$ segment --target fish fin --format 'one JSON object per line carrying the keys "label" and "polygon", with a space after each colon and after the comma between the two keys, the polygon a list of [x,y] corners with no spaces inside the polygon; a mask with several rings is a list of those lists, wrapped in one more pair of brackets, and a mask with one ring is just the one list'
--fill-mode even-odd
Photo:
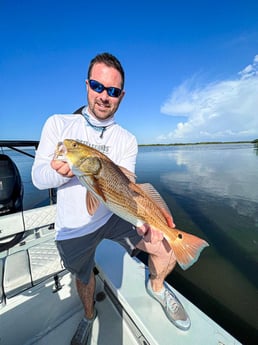
{"label": "fish fin", "polygon": [[79,176],[78,177],[78,178],[81,184],[87,188],[90,188],[87,186],[90,186],[91,190],[101,197],[101,199],[104,201],[102,202],[106,202],[106,198],[102,190],[99,186],[94,176],[91,176],[90,180],[89,181],[89,176],[83,175]]}
{"label": "fish fin", "polygon": [[195,263],[198,259],[202,250],[209,245],[206,241],[194,235],[185,232],[178,229],[174,229],[177,233],[177,237],[173,236],[170,237],[167,233],[165,236],[166,240],[167,240],[174,252],[177,261],[183,270],[187,269]]}
{"label": "fish fin", "polygon": [[86,205],[88,213],[92,216],[94,215],[96,211],[99,206],[100,203],[98,199],[89,191],[87,191],[86,196]]}
{"label": "fish fin", "polygon": [[136,175],[132,172],[125,168],[126,167],[119,166],[119,168],[123,173],[130,181],[131,182],[135,182],[136,178]]}
{"label": "fish fin", "polygon": [[154,202],[159,208],[165,218],[166,221],[168,226],[172,228],[176,227],[175,226],[174,223],[173,218],[169,209],[166,203],[157,190],[149,183],[145,183],[143,184],[137,184],[137,186],[141,188],[148,196],[150,198],[154,201]]}

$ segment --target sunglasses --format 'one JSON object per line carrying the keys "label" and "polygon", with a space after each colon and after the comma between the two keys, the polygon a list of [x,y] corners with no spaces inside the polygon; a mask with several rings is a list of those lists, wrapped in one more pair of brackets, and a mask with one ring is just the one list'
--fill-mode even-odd
{"label": "sunglasses", "polygon": [[116,97],[116,98],[120,96],[122,91],[121,89],[114,87],[106,87],[102,84],[95,80],[90,79],[89,82],[90,88],[94,91],[98,93],[102,93],[105,89],[106,90],[109,96],[112,97]]}

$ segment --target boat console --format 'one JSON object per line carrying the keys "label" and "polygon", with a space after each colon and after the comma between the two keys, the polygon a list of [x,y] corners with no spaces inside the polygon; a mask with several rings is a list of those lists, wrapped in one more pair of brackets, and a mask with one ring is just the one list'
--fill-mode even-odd
{"label": "boat console", "polygon": [[10,157],[4,154],[0,154],[0,216],[16,212],[22,210],[23,190],[23,186],[20,174],[15,163],[14,163]]}

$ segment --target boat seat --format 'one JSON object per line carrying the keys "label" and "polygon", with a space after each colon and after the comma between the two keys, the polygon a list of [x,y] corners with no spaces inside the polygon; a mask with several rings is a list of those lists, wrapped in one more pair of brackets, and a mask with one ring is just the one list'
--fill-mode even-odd
{"label": "boat seat", "polygon": [[4,294],[6,298],[10,298],[27,289],[37,284],[52,275],[56,274],[64,269],[63,267],[56,247],[53,238],[52,238],[42,242],[35,241],[31,247],[16,252],[7,256],[5,260],[0,260],[0,267],[2,274],[1,280],[3,283],[0,292],[0,298]]}
{"label": "boat seat", "polygon": [[[0,253],[0,304],[6,298],[8,299],[37,284],[51,276],[57,274],[64,269],[61,263],[60,257],[54,241],[55,233],[53,222],[55,218],[55,206],[53,205],[31,210],[23,211],[24,220],[26,231],[22,241],[9,249]],[[1,230],[4,235],[14,235],[21,230],[21,224],[18,222],[21,218],[20,213],[9,215],[0,218],[0,224]]]}
{"label": "boat seat", "polygon": [[32,286],[29,263],[28,251],[21,251],[8,256],[7,257],[5,263],[3,281],[4,292],[6,297],[9,298],[26,289]]}

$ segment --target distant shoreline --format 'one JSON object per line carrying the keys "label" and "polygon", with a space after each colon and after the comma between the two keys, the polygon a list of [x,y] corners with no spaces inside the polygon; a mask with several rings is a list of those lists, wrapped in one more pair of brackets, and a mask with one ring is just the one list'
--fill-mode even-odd
{"label": "distant shoreline", "polygon": [[258,139],[254,139],[256,140],[246,141],[223,141],[205,142],[185,143],[178,143],[160,144],[140,144],[138,145],[139,147],[144,146],[179,146],[196,145],[205,145],[222,144],[243,144],[247,143],[258,144]]}

